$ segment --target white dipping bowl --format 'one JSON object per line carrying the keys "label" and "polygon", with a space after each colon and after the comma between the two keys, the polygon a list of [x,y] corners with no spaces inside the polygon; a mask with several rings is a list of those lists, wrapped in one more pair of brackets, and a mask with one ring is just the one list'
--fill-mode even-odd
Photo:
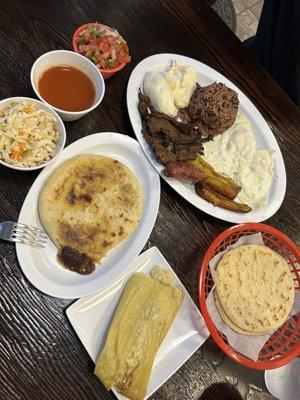
{"label": "white dipping bowl", "polygon": [[274,369],[265,371],[265,381],[268,391],[279,400],[299,400],[300,390],[300,358],[295,358],[294,360],[287,364],[281,367]]}
{"label": "white dipping bowl", "polygon": [[0,101],[0,112],[4,110],[12,103],[25,101],[29,101],[36,104],[38,108],[44,110],[53,116],[56,120],[56,125],[59,132],[59,138],[56,147],[54,155],[51,159],[47,161],[36,166],[29,167],[25,167],[8,163],[0,159],[0,164],[13,169],[24,171],[30,171],[42,168],[57,159],[63,149],[65,145],[66,139],[66,132],[64,124],[62,120],[58,114],[48,105],[42,102],[32,98],[24,97],[11,97]]}
{"label": "white dipping bowl", "polygon": [[[96,108],[102,101],[105,91],[105,85],[104,80],[98,68],[90,60],[83,56],[72,51],[60,50],[56,50],[44,54],[36,60],[31,69],[31,83],[34,90],[39,99],[54,109],[61,117],[65,121],[73,121],[77,120]],[[95,97],[93,105],[89,108],[82,111],[68,111],[57,108],[48,103],[39,93],[38,86],[39,78],[44,71],[52,67],[66,65],[74,67],[85,73],[91,80],[95,88]]]}

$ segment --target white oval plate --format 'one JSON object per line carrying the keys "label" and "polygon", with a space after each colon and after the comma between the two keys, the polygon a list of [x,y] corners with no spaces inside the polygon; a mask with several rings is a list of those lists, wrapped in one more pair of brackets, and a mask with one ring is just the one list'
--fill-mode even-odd
{"label": "white oval plate", "polygon": [[[218,72],[204,64],[196,60],[183,56],[175,54],[158,54],[147,58],[140,62],[133,70],[128,83],[127,92],[127,104],[129,116],[136,136],[144,152],[147,156],[154,167],[171,187],[175,190],[183,197],[197,208],[213,216],[226,221],[234,223],[255,222],[263,221],[271,217],[280,207],[284,198],[286,187],[286,175],[285,168],[281,152],[276,140],[266,121],[251,101],[243,93],[240,89]],[[145,74],[150,70],[159,72],[164,70],[174,58],[192,66],[197,72],[197,79],[200,85],[208,85],[215,81],[222,82],[237,92],[240,101],[239,112],[245,115],[250,120],[258,148],[275,149],[275,155],[274,159],[275,171],[268,202],[264,207],[246,214],[235,213],[215,206],[198,196],[194,189],[194,185],[184,183],[176,179],[172,179],[165,177],[163,173],[164,167],[157,162],[151,147],[141,133],[141,119],[137,108],[138,102],[138,90],[142,85]]]}
{"label": "white oval plate", "polygon": [[64,149],[59,158],[44,169],[34,182],[23,204],[19,217],[19,222],[42,228],[38,213],[38,197],[45,182],[54,170],[66,160],[80,154],[101,154],[118,160],[127,166],[138,178],[142,186],[144,202],[143,214],[138,226],[129,238],[110,251],[93,273],[86,276],[81,275],[63,268],[57,262],[57,249],[53,242],[49,239],[44,249],[17,243],[16,247],[18,260],[25,275],[36,288],[49,295],[62,298],[77,298],[95,293],[114,280],[132,261],[141,251],[148,239],[152,230],[157,216],[160,198],[160,183],[159,176],[148,162],[136,140],[122,134],[105,132],[91,135],[78,140]]}

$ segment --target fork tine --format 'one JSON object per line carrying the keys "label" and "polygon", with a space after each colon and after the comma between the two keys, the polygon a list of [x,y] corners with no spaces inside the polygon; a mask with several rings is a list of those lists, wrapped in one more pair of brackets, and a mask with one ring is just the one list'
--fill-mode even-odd
{"label": "fork tine", "polygon": [[28,236],[34,239],[48,239],[48,236],[43,234],[35,233],[26,230],[22,228],[14,228],[12,232],[12,234],[16,233],[21,235]]}
{"label": "fork tine", "polygon": [[45,239],[49,237],[46,234],[39,230],[40,231],[35,231],[31,229],[24,228],[22,227],[14,226],[13,231],[14,232],[24,233],[36,236],[37,237],[45,238]]}
{"label": "fork tine", "polygon": [[41,248],[44,248],[45,246],[39,243],[34,242],[30,241],[27,241],[13,237],[9,238],[11,239],[7,239],[13,242],[20,243],[33,246]]}
{"label": "fork tine", "polygon": [[42,234],[46,234],[44,230],[34,227],[30,225],[26,225],[21,223],[14,223],[14,228],[18,228],[18,227],[30,230],[34,232],[37,232]]}
{"label": "fork tine", "polygon": [[13,232],[11,235],[11,237],[19,238],[22,239],[27,240],[38,243],[47,243],[47,241],[41,239],[45,239],[43,238],[39,238],[33,235],[26,234],[17,232]]}

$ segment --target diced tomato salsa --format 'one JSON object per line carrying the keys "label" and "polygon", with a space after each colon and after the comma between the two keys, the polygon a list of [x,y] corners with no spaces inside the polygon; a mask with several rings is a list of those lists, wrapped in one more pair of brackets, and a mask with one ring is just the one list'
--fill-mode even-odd
{"label": "diced tomato salsa", "polygon": [[88,58],[101,69],[112,69],[122,64],[128,63],[131,59],[126,41],[121,36],[116,29],[110,28],[98,23],[91,23],[82,31],[79,34],[76,41],[77,46],[80,53]]}

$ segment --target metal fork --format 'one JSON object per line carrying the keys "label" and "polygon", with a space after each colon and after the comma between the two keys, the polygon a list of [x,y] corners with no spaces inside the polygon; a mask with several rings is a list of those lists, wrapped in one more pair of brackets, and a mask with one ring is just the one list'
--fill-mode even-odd
{"label": "metal fork", "polygon": [[40,229],[27,225],[21,223],[17,223],[10,221],[5,221],[0,223],[0,239],[20,243],[26,244],[37,247],[45,247],[44,245],[48,237],[44,231]]}

